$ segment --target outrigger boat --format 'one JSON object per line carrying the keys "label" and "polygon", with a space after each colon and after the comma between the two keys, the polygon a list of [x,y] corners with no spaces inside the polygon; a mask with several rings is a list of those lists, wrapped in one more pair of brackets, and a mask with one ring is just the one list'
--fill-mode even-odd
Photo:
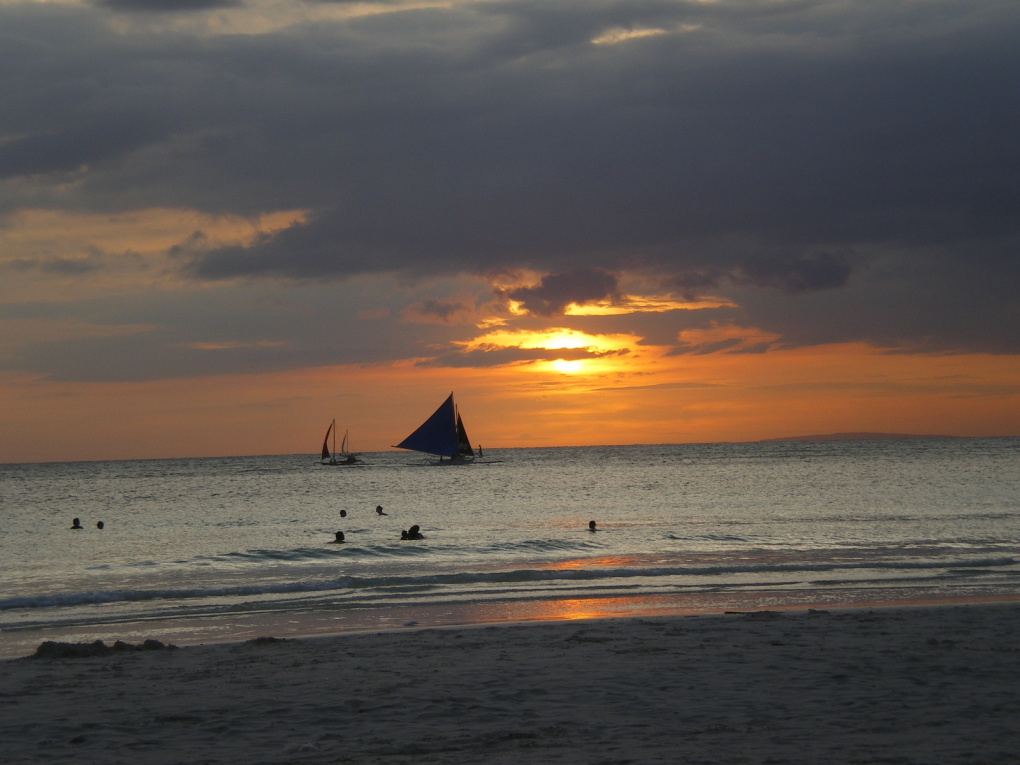
{"label": "outrigger boat", "polygon": [[469,462],[474,460],[477,455],[471,445],[464,424],[451,393],[433,414],[417,429],[395,447],[421,452],[438,456],[441,464],[446,460],[450,462]]}
{"label": "outrigger boat", "polygon": [[[358,456],[354,453],[348,450],[348,432],[346,430],[342,440],[340,452],[336,452],[336,421],[334,419],[328,429],[322,447],[320,464],[336,466],[341,465],[352,465],[361,462]],[[329,443],[331,432],[333,439],[333,448],[331,452]]]}

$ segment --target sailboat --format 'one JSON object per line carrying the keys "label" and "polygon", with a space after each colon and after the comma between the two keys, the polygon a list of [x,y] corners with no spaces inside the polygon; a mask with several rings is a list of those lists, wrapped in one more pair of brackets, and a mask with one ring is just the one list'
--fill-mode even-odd
{"label": "sailboat", "polygon": [[[341,445],[341,449],[339,453],[336,452],[336,421],[334,419],[328,429],[322,447],[320,464],[327,465],[351,465],[360,462],[360,459],[353,453],[348,450],[348,431],[345,431]],[[332,432],[333,445],[332,452],[330,449],[330,436]]]}
{"label": "sailboat", "polygon": [[454,462],[472,461],[476,455],[470,443],[463,421],[455,404],[452,393],[422,425],[395,447],[402,448],[439,456],[441,464],[444,457]]}

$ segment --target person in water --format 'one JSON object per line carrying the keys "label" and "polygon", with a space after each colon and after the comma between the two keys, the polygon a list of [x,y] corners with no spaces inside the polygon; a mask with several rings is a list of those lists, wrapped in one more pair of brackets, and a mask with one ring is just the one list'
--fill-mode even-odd
{"label": "person in water", "polygon": [[381,516],[388,515],[383,511],[383,507],[379,504],[376,508],[377,515]]}
{"label": "person in water", "polygon": [[336,534],[335,539],[329,543],[341,544],[345,542],[345,537],[344,532],[338,531],[334,534]]}
{"label": "person in water", "polygon": [[413,525],[407,531],[402,531],[401,536],[401,540],[420,540],[425,538],[420,532],[420,527],[417,525]]}
{"label": "person in water", "polygon": [[96,524],[97,529],[101,530],[104,529],[104,522],[100,521]]}
{"label": "person in water", "polygon": [[599,530],[596,527],[596,522],[595,520],[591,520],[588,525],[588,527],[591,532],[595,532]]}
{"label": "person in water", "polygon": [[340,517],[344,518],[348,515],[347,514],[346,510],[342,509],[340,511]]}
{"label": "person in water", "polygon": [[76,517],[73,519],[73,523],[70,529],[75,530],[80,530],[84,528],[80,523],[80,519]]}

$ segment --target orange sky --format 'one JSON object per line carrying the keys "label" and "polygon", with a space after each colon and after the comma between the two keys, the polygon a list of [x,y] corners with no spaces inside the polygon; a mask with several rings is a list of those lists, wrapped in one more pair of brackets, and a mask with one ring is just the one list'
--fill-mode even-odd
{"label": "orange sky", "polygon": [[648,351],[643,359],[599,360],[599,372],[568,374],[530,364],[492,369],[427,369],[407,363],[301,369],[285,373],[132,383],[56,383],[25,376],[0,377],[0,406],[4,410],[1,461],[80,460],[316,452],[331,418],[350,431],[356,450],[385,450],[409,433],[453,390],[473,438],[487,448],[571,445],[745,441],[796,435],[859,431],[970,436],[999,436],[1020,434],[1020,401],[1016,390],[1020,361],[1012,356],[883,354],[856,344],[750,354],[725,353],[664,357]]}
{"label": "orange sky", "polygon": [[[434,280],[415,286],[379,277],[314,287],[289,283],[198,285],[181,280],[165,268],[166,247],[198,224],[220,236],[250,236],[254,221],[199,220],[180,211],[155,210],[129,219],[16,215],[0,236],[16,253],[36,248],[72,249],[71,234],[131,253],[117,266],[92,273],[13,271],[0,292],[11,307],[49,304],[50,310],[0,320],[0,358],[35,352],[40,359],[58,358],[36,348],[62,348],[70,364],[49,375],[23,370],[0,371],[0,462],[316,453],[329,420],[335,417],[359,451],[385,450],[403,439],[453,390],[474,440],[488,447],[747,441],[810,434],[868,432],[976,436],[1020,435],[1020,355],[1010,354],[886,351],[861,341],[789,345],[781,333],[741,324],[740,297],[707,296],[686,302],[664,293],[639,272],[618,272],[621,290],[611,298],[572,302],[550,315],[537,315],[506,296],[522,285],[542,284],[543,273],[529,270]],[[388,359],[320,366],[289,362],[277,371],[232,371],[232,363],[204,361],[252,352],[272,367],[275,356],[309,341],[309,358],[336,338],[342,347],[377,346]],[[122,306],[139,297],[141,318],[149,306],[171,306],[153,319],[102,320],[88,316],[88,306]],[[234,312],[277,310],[276,318],[243,337],[209,322],[237,323]],[[196,329],[165,338],[162,330],[202,310],[212,311]],[[335,323],[322,325],[313,317],[335,299],[342,305]],[[289,214],[256,223],[264,231],[296,219]],[[150,364],[162,372],[143,380],[124,379]],[[166,354],[184,354],[180,372],[159,359]],[[83,306],[81,318],[62,316]]]}
{"label": "orange sky", "polygon": [[541,3],[487,2],[81,2],[77,0],[0,1],[2,48],[0,127],[0,462],[315,453],[333,417],[360,451],[386,450],[406,436],[454,390],[472,438],[486,447],[740,441],[843,432],[992,436],[1020,435],[1020,189],[1016,164],[1020,18],[1014,4],[956,0],[948,4],[792,2],[595,3],[558,0],[553,14]]}

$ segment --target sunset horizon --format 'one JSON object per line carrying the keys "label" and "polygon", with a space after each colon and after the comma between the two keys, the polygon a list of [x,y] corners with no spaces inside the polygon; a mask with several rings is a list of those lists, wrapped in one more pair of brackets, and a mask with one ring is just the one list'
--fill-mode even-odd
{"label": "sunset horizon", "polygon": [[12,762],[396,763],[938,762],[942,765],[1015,765],[1020,586],[1020,1],[997,0],[0,0],[0,550],[5,589],[0,595],[0,734]]}
{"label": "sunset horizon", "polygon": [[0,123],[0,455],[1,463],[314,453],[333,418],[359,451],[389,451],[453,390],[475,440],[490,448],[758,441],[837,433],[889,433],[978,437],[1020,436],[1020,157],[1017,153],[1020,13],[1012,2],[775,2],[565,3],[455,2],[318,3],[295,0],[10,0],[0,4],[5,111]]}

